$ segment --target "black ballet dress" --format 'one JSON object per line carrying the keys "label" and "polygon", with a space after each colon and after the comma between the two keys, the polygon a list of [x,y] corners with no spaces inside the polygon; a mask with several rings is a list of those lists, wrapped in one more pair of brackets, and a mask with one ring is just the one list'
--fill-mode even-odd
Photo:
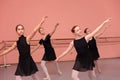
{"label": "black ballet dress", "polygon": [[92,40],[91,40],[88,42],[89,48],[92,54],[93,54],[93,59],[95,60],[99,60],[97,59],[101,56],[99,56],[98,48],[97,47],[95,38],[93,36]]}
{"label": "black ballet dress", "polygon": [[31,55],[30,54],[30,45],[28,45],[26,41],[26,37],[24,37],[23,34],[20,38],[19,36],[19,40],[17,42],[17,48],[19,52],[19,62],[17,66],[17,68],[15,74],[15,75],[22,76],[31,76],[29,75],[33,74],[38,71],[38,69],[34,61],[33,60]]}
{"label": "black ballet dress", "polygon": [[52,48],[51,39],[50,41],[51,36],[48,34],[44,40],[42,38],[39,42],[39,44],[42,45],[43,44],[45,51],[44,55],[43,56],[42,60],[47,61],[52,61],[56,59],[56,55],[53,47]]}
{"label": "black ballet dress", "polygon": [[83,71],[93,70],[94,64],[94,62],[91,54],[89,50],[88,45],[85,39],[85,37],[82,38],[77,40],[74,40],[74,46],[76,50],[77,53],[75,63],[73,67],[73,69],[78,71],[85,72]]}

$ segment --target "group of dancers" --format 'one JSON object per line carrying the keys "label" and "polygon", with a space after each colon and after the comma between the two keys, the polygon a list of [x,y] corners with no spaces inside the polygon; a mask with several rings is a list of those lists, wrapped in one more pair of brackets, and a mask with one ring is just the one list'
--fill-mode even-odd
{"label": "group of dancers", "polygon": [[[45,32],[43,27],[42,26],[45,21],[47,18],[47,16],[45,16],[45,18],[44,16],[38,25],[37,25],[29,35],[25,37],[24,34],[24,27],[22,24],[18,24],[16,27],[16,32],[18,35],[19,36],[17,41],[13,43],[13,45],[12,46],[1,53],[0,52],[0,56],[4,55],[15,49],[17,46],[17,48],[19,52],[19,60],[15,74],[16,80],[22,80],[22,76],[31,76],[33,80],[40,80],[36,74],[38,70],[38,69],[31,55],[31,53],[34,53],[42,44],[44,47],[45,52],[44,54],[41,62],[41,66],[43,70],[44,71],[46,76],[44,79],[45,80],[51,80],[50,74],[49,74],[46,66],[46,62],[53,62],[55,63],[59,74],[62,75],[62,73],[57,62],[60,59],[72,50],[73,46],[75,49],[77,54],[76,58],[72,71],[72,79],[75,80],[80,80],[80,78],[78,76],[80,71],[81,72],[88,72],[88,78],[89,76],[90,80],[94,80],[96,77],[95,70],[94,72],[94,68],[95,66],[98,71],[98,72],[102,72],[101,71],[98,65],[97,66],[97,61],[99,57],[98,48],[97,50],[96,42],[95,38],[99,36],[98,35],[102,29],[107,27],[107,25],[110,21],[112,19],[108,19],[104,21],[101,25],[97,27],[94,31],[90,32],[88,27],[84,31],[84,33],[87,35],[81,35],[81,30],[79,26],[80,25],[75,25],[71,30],[71,31],[75,36],[74,40],[70,42],[69,46],[68,47],[60,56],[56,57],[55,51],[51,43],[51,37],[54,33],[55,32],[57,27],[58,27],[59,23],[56,24],[54,29],[51,33],[47,34]],[[42,37],[39,42],[37,47],[35,48],[31,51],[30,48],[30,42],[33,37],[34,37],[37,32],[39,32],[42,36]]]}

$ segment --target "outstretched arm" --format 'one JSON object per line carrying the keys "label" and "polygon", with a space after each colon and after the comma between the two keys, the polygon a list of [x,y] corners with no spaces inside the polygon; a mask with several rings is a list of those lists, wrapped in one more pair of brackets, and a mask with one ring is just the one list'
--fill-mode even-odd
{"label": "outstretched arm", "polygon": [[36,48],[35,48],[31,51],[32,55],[40,46],[40,44],[38,44]]}
{"label": "outstretched arm", "polygon": [[32,38],[33,38],[36,33],[40,28],[45,21],[47,17],[46,15],[45,17],[43,17],[41,21],[33,30],[31,34],[27,36],[27,42],[29,43]]}
{"label": "outstretched arm", "polygon": [[100,31],[109,21],[110,23],[111,18],[110,18],[106,20],[99,26],[92,32],[86,36],[85,37],[85,38],[87,42]]}
{"label": "outstretched arm", "polygon": [[69,45],[67,49],[55,60],[57,61],[64,56],[69,52],[72,50],[73,46],[73,40]]}
{"label": "outstretched arm", "polygon": [[103,27],[103,29],[98,32],[94,37],[97,38],[103,34],[107,28],[111,26],[112,25],[108,25],[108,26]]}
{"label": "outstretched arm", "polygon": [[103,34],[107,28],[105,27],[97,33],[94,37],[97,38]]}
{"label": "outstretched arm", "polygon": [[56,29],[59,24],[58,22],[55,26],[55,28],[53,30],[50,34],[50,36],[52,36],[56,30]]}
{"label": "outstretched arm", "polygon": [[0,52],[0,56],[4,55],[10,52],[14,49],[15,49],[17,44],[16,45],[16,41],[11,47],[1,53]]}

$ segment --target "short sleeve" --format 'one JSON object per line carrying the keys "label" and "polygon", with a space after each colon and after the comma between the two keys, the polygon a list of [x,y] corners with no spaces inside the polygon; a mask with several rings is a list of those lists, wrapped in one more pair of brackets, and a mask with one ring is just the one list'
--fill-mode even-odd
{"label": "short sleeve", "polygon": [[39,44],[42,45],[42,40],[41,41],[40,39]]}
{"label": "short sleeve", "polygon": [[50,39],[51,37],[49,33],[46,37],[46,39]]}

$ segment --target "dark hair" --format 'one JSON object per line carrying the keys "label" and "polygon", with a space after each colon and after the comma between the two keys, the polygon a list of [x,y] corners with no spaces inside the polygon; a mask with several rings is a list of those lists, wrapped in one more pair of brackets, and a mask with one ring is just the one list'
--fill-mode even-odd
{"label": "dark hair", "polygon": [[87,33],[88,28],[85,28],[84,31],[84,33]]}
{"label": "dark hair", "polygon": [[71,32],[74,33],[75,32],[75,28],[79,25],[76,25],[72,27]]}
{"label": "dark hair", "polygon": [[24,30],[24,26],[22,24],[18,24],[15,29],[17,31],[18,26],[22,26]]}

